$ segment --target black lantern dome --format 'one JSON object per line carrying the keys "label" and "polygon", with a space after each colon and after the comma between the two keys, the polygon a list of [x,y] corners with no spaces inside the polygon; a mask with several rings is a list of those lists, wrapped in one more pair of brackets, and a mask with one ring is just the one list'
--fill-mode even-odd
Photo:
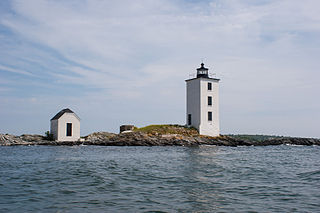
{"label": "black lantern dome", "polygon": [[197,68],[197,78],[203,77],[204,78],[209,78],[208,72],[208,68],[206,68],[204,67],[204,63],[201,63],[201,67],[199,68]]}

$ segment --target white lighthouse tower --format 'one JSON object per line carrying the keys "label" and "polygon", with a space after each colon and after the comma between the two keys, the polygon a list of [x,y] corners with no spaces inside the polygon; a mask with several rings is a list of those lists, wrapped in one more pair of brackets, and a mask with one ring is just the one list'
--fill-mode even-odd
{"label": "white lighthouse tower", "polygon": [[188,126],[197,128],[201,135],[215,136],[219,136],[220,132],[219,121],[219,79],[214,78],[210,78],[208,74],[208,68],[205,68],[203,62],[200,68],[197,69],[197,74],[196,78],[186,80],[187,92],[187,110],[186,117]]}

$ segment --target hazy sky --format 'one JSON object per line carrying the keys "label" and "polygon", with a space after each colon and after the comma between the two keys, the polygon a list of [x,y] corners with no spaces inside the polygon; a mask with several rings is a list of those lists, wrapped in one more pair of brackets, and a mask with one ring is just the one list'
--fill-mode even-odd
{"label": "hazy sky", "polygon": [[42,134],[49,129],[49,120],[61,109],[68,107],[76,112],[81,119],[81,136],[96,131],[118,132],[120,124],[133,124],[139,126],[154,124],[172,123],[185,124],[185,80],[195,73],[202,60],[211,73],[220,79],[220,121],[222,133],[269,134],[314,137],[320,137],[320,83],[320,1],[316,0],[169,0],[44,0],[0,0],[0,133],[9,133],[13,134],[32,133]]}

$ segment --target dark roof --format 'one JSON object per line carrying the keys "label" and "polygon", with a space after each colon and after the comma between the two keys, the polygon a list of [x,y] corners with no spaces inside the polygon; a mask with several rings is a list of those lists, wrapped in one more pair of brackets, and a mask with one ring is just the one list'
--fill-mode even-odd
{"label": "dark roof", "polygon": [[207,70],[209,69],[204,67],[204,63],[201,63],[201,67],[196,69],[199,70]]}
{"label": "dark roof", "polygon": [[197,78],[193,78],[185,80],[186,81],[190,81],[195,79],[202,78],[208,79],[216,81],[220,81],[220,79],[207,77],[195,77]]}
{"label": "dark roof", "polygon": [[75,113],[73,111],[68,108],[64,109],[57,113],[51,120],[56,120],[60,118],[64,113]]}
{"label": "dark roof", "polygon": [[220,79],[214,78],[209,77],[208,71],[209,69],[205,67],[204,68],[204,63],[201,63],[201,67],[196,69],[197,71],[197,73],[196,78],[188,79],[184,81],[188,81],[200,78],[211,79],[209,80],[218,81],[219,83]]}

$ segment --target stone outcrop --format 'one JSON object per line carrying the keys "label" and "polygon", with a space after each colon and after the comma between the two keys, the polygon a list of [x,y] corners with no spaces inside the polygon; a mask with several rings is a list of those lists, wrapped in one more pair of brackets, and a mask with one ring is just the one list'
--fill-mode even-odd
{"label": "stone outcrop", "polygon": [[120,128],[120,133],[125,132],[132,132],[134,129],[135,128],[134,125],[121,125]]}
{"label": "stone outcrop", "polygon": [[79,141],[65,142],[49,141],[43,136],[39,135],[25,135],[17,136],[5,134],[0,134],[0,145],[4,146],[25,145],[50,145],[57,146],[64,145],[68,146],[77,145],[88,145],[111,146],[189,146],[206,145],[229,146],[256,146],[279,145],[283,144],[302,145],[320,145],[320,139],[306,138],[283,137],[267,139],[262,141],[246,140],[230,136],[210,137],[197,135],[189,136],[191,135],[171,134],[163,134],[155,132],[151,133],[136,131],[137,132],[132,132],[117,134],[105,132],[101,132],[93,133],[83,138]]}

